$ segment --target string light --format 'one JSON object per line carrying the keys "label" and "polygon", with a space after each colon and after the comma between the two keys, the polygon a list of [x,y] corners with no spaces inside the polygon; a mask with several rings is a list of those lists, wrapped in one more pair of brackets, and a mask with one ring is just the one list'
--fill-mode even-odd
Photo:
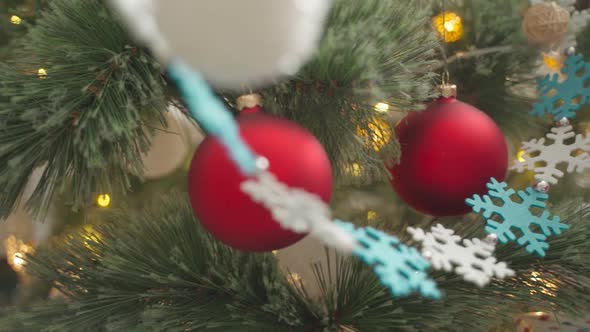
{"label": "string light", "polygon": [[37,76],[42,79],[47,77],[48,74],[46,69],[42,68],[39,68],[37,71]]}
{"label": "string light", "polygon": [[297,273],[289,273],[289,276],[288,281],[291,285],[295,287],[299,287],[299,288],[303,286],[303,281],[301,275]]}
{"label": "string light", "polygon": [[10,18],[10,23],[16,25],[20,25],[22,23],[22,19],[18,16],[16,15],[12,15]]}
{"label": "string light", "polygon": [[110,206],[111,204],[111,196],[108,194],[101,194],[97,196],[96,202],[98,206],[102,208],[106,208]]}
{"label": "string light", "polygon": [[390,105],[386,103],[382,102],[375,104],[374,109],[378,112],[385,113],[389,111],[390,107]]}
{"label": "string light", "polygon": [[376,220],[378,215],[377,216],[377,212],[373,211],[368,211],[367,215],[367,219],[368,221],[372,221]]}
{"label": "string light", "polygon": [[24,265],[25,264],[25,260],[22,258],[22,254],[19,252],[18,252],[13,255],[13,264],[20,267]]}
{"label": "string light", "polygon": [[[543,61],[546,67],[551,70],[557,72],[561,70],[563,66],[563,63],[561,58],[559,54],[544,53],[543,56]],[[553,52],[551,53],[555,53],[557,52]]]}
{"label": "string light", "polygon": [[448,43],[455,42],[461,39],[464,33],[464,30],[462,18],[456,13],[448,11],[446,11],[434,17],[432,21],[434,26],[436,30],[444,41]]}
{"label": "string light", "polygon": [[26,261],[24,257],[28,254],[32,254],[34,251],[33,247],[16,238],[16,236],[12,235],[5,240],[4,243],[6,254],[7,261],[14,271],[18,272],[22,272],[26,265]]}

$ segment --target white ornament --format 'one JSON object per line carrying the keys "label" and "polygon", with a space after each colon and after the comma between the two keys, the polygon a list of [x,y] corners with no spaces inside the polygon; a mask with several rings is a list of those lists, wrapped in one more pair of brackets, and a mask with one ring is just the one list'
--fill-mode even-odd
{"label": "white ornament", "polygon": [[274,175],[268,172],[261,172],[258,176],[245,181],[241,184],[241,190],[250,196],[252,200],[266,207],[271,213],[273,217],[283,228],[298,233],[308,233],[319,240],[325,245],[347,254],[351,254],[358,244],[354,237],[331,221],[331,212],[329,206],[322,201],[320,197],[301,189],[295,188],[290,188],[276,179]]}
{"label": "white ornament", "polygon": [[514,271],[507,267],[506,262],[498,262],[493,255],[495,246],[489,242],[478,239],[463,239],[459,236],[454,234],[454,231],[446,228],[439,224],[431,228],[431,232],[427,233],[421,228],[408,227],[408,232],[413,235],[414,240],[422,242],[422,254],[430,256],[429,260],[434,268],[438,270],[444,270],[448,272],[455,270],[456,273],[463,276],[464,280],[472,282],[481,287],[489,283],[492,277],[503,278],[515,275]]}
{"label": "white ornament", "polygon": [[324,22],[332,0],[250,0],[246,1],[226,0],[203,1],[185,0],[166,1],[162,0],[111,0],[115,8],[120,12],[136,37],[149,46],[160,60],[167,64],[175,56],[186,62],[201,73],[214,85],[221,88],[236,89],[243,89],[270,82],[282,76],[295,74],[314,52],[321,36]]}
{"label": "white ornament", "polygon": [[[553,127],[546,137],[554,142],[550,145],[545,145],[545,138],[537,139],[533,139],[528,142],[523,142],[522,148],[525,152],[524,161],[517,160],[511,169],[521,172],[526,168],[532,170],[536,173],[535,178],[539,181],[545,181],[551,184],[556,184],[559,178],[563,177],[564,173],[556,167],[561,163],[567,163],[567,172],[577,171],[581,172],[585,169],[590,168],[590,157],[588,153],[590,150],[590,137],[580,134],[576,135],[573,131],[573,126]],[[571,144],[566,144],[565,141],[575,136],[575,141]]]}

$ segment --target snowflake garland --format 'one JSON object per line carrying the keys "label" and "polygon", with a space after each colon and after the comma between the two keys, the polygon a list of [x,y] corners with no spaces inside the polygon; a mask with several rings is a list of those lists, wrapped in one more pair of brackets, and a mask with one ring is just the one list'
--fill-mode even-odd
{"label": "snowflake garland", "polygon": [[[545,145],[545,138],[537,139],[533,139],[527,142],[523,142],[522,149],[525,153],[523,157],[523,161],[517,160],[511,168],[512,169],[522,173],[525,169],[532,170],[536,173],[535,178],[539,181],[545,181],[552,184],[557,184],[559,178],[563,177],[564,173],[556,167],[562,163],[567,164],[567,172],[581,172],[590,167],[590,137],[587,135],[575,134],[571,125],[563,127],[554,127],[545,137],[554,142],[549,145]],[[576,138],[572,144],[566,144],[565,141],[574,137]]]}
{"label": "snowflake garland", "polygon": [[383,285],[389,288],[393,295],[397,297],[410,295],[413,291],[418,291],[422,296],[434,299],[442,298],[435,282],[429,278],[425,271],[430,267],[430,263],[420,254],[416,248],[409,247],[401,243],[399,239],[371,227],[355,229],[354,225],[345,222],[337,221],[335,223],[354,236],[361,245],[354,252],[355,255],[368,265],[374,266],[374,270]]}
{"label": "snowflake garland", "polygon": [[[575,117],[577,111],[590,100],[590,88],[586,88],[586,84],[590,79],[590,63],[583,62],[583,55],[570,55],[565,62],[561,71],[566,77],[561,83],[559,79],[559,74],[549,74],[538,81],[538,89],[541,95],[540,101],[534,104],[532,114],[538,116],[551,115],[557,120],[564,118],[571,118]],[[577,74],[581,71],[581,75]]]}
{"label": "snowflake garland", "polygon": [[423,296],[438,299],[441,295],[434,281],[429,278],[425,271],[431,266],[419,253],[416,249],[405,246],[396,238],[372,228],[361,228],[357,229],[351,224],[340,221],[332,222],[330,218],[330,208],[318,196],[297,188],[291,188],[277,180],[273,174],[263,171],[258,175],[243,182],[240,189],[250,196],[252,200],[266,207],[272,214],[274,220],[280,223],[283,228],[299,233],[309,233],[327,246],[348,254],[353,254],[367,264],[373,267],[382,284],[388,288],[395,297],[407,296],[414,291],[419,291]]}
{"label": "snowflake garland", "polygon": [[344,253],[351,253],[357,245],[354,238],[331,221],[331,212],[329,206],[323,202],[319,196],[297,188],[291,188],[276,179],[274,175],[265,171],[257,176],[243,182],[240,189],[250,196],[252,200],[265,206],[271,213],[274,220],[281,224],[283,228],[303,235],[308,233],[317,238],[323,243]]}
{"label": "snowflake garland", "polygon": [[[501,243],[517,240],[518,244],[522,246],[526,245],[526,251],[544,257],[549,246],[546,240],[549,235],[560,235],[563,230],[567,230],[569,226],[560,222],[560,218],[556,216],[551,217],[550,213],[544,209],[540,216],[532,213],[531,208],[545,208],[548,195],[537,191],[531,187],[517,193],[512,189],[506,189],[508,185],[493,178],[487,185],[489,189],[489,195],[474,195],[472,199],[467,199],[466,203],[473,207],[473,211],[477,213],[483,212],[483,216],[487,219],[486,232],[497,235],[498,239]],[[490,218],[495,214],[504,221],[498,222]],[[516,193],[522,202],[515,202],[512,197]],[[519,239],[512,229],[518,229],[520,235]],[[502,204],[498,204],[491,199],[494,198],[500,200]]]}
{"label": "snowflake garland", "polygon": [[493,255],[495,249],[495,245],[479,239],[463,239],[459,236],[454,234],[454,230],[446,228],[439,224],[435,226],[431,227],[431,231],[427,233],[423,229],[419,228],[408,227],[408,232],[412,235],[414,240],[422,242],[422,254],[429,259],[435,269],[450,272],[454,269],[456,273],[463,276],[464,280],[474,283],[480,287],[487,285],[491,280],[492,277],[503,278],[515,275],[514,271],[509,268],[505,262],[498,262]]}

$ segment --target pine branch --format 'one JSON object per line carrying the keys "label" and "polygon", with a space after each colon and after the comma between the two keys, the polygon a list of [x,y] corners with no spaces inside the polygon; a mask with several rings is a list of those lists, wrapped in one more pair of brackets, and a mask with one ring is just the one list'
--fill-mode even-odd
{"label": "pine branch", "polygon": [[511,46],[497,46],[493,47],[489,47],[481,49],[475,49],[467,51],[460,51],[450,57],[448,57],[446,61],[442,61],[432,68],[429,68],[429,70],[438,70],[443,69],[446,65],[450,65],[457,61],[465,59],[474,58],[487,55],[489,54],[506,52],[510,52],[515,49]]}
{"label": "pine branch", "polygon": [[[49,201],[54,194],[68,192],[72,204],[76,207],[87,205],[94,194],[102,192],[126,192],[133,174],[141,174],[143,169],[140,153],[148,150],[150,129],[141,125],[145,123],[163,123],[162,112],[166,107],[165,87],[158,64],[143,51],[131,45],[120,25],[110,15],[102,1],[54,0],[36,26],[31,28],[22,48],[13,61],[0,65],[0,93],[5,99],[0,105],[0,218],[8,215],[18,202],[29,175],[36,167],[45,167],[40,183],[27,203],[36,215],[45,212]],[[37,77],[39,67],[47,70],[47,77]]]}
{"label": "pine branch", "polygon": [[[383,161],[390,162],[396,159],[399,152],[394,138],[377,152],[371,142],[371,137],[380,134],[371,123],[379,119],[394,127],[394,120],[375,111],[374,105],[380,102],[388,103],[391,109],[398,112],[422,109],[422,103],[432,95],[433,73],[424,73],[421,69],[433,64],[437,41],[429,26],[429,8],[414,0],[367,0],[359,1],[335,0],[324,36],[314,59],[292,79],[261,91],[268,111],[296,121],[310,130],[320,141],[329,153],[335,173],[343,181],[360,181],[389,178]],[[352,177],[350,167],[354,162],[361,166],[361,177]]]}
{"label": "pine branch", "polygon": [[[445,294],[442,301],[431,301],[413,297],[393,301],[372,275],[370,271],[353,260],[344,261],[336,280],[323,288],[329,313],[346,311],[346,316],[338,315],[340,324],[361,331],[439,331],[484,331],[503,323],[510,324],[517,313],[529,311],[546,311],[565,312],[574,315],[584,314],[590,306],[590,277],[589,257],[590,249],[590,207],[575,199],[550,208],[563,218],[571,227],[567,232],[551,239],[548,254],[544,259],[526,253],[523,249],[515,245],[498,245],[495,256],[502,261],[506,261],[516,272],[516,277],[502,281],[495,281],[482,289],[464,281],[461,277],[448,273],[430,271]],[[463,238],[485,237],[483,230],[484,220],[472,214],[461,218],[448,218],[436,221],[456,230]],[[408,224],[392,220],[409,220],[413,226],[428,227],[435,221],[429,220],[420,221],[417,215],[404,215],[399,209],[394,214],[381,216],[388,223],[381,223],[376,227],[388,229],[394,234],[403,235]],[[325,284],[329,275],[325,270],[319,275]],[[412,242],[408,236],[402,236],[405,241]]]}
{"label": "pine branch", "polygon": [[533,100],[530,96],[535,90],[535,73],[538,66],[539,50],[530,46],[522,30],[522,18],[520,14],[521,9],[528,5],[528,0],[500,0],[492,2],[484,0],[450,1],[446,9],[457,12],[463,19],[465,34],[459,42],[445,44],[447,54],[469,54],[469,57],[459,56],[453,58],[449,65],[451,79],[459,88],[459,99],[475,106],[492,117],[509,137],[519,141],[541,133],[545,128],[544,122],[530,116]]}
{"label": "pine branch", "polygon": [[210,238],[195,219],[185,194],[170,193],[167,199],[159,199],[140,211],[125,210],[107,217],[91,229],[77,231],[66,235],[47,247],[39,249],[34,257],[28,257],[27,271],[52,282],[55,286],[70,297],[66,304],[60,306],[42,305],[19,311],[25,322],[6,317],[0,323],[0,330],[11,331],[6,327],[24,324],[50,331],[204,331],[287,331],[300,329],[307,323],[320,321],[315,308],[304,299],[296,297],[296,292],[278,270],[274,256],[269,254],[246,254],[235,251]]}
{"label": "pine branch", "polygon": [[[16,331],[18,326],[47,327],[49,331],[75,331],[85,328],[90,330],[173,331],[195,330],[204,331],[304,331],[316,332],[340,329],[358,331],[421,331],[430,330],[481,331],[513,319],[513,315],[524,310],[551,310],[577,314],[590,307],[590,221],[590,208],[572,200],[554,209],[572,228],[551,241],[548,256],[542,259],[512,245],[499,245],[496,254],[499,260],[507,261],[517,273],[516,277],[479,288],[450,273],[431,272],[445,294],[443,301],[431,301],[416,297],[395,300],[379,283],[371,271],[354,259],[343,259],[315,268],[318,282],[325,295],[320,303],[314,303],[303,293],[293,288],[278,269],[273,255],[239,253],[221,245],[205,233],[194,218],[190,206],[181,195],[173,194],[144,205],[142,211],[124,210],[103,220],[90,231],[74,232],[37,251],[35,256],[28,258],[28,271],[51,282],[71,298],[66,305],[36,305],[0,319],[0,331]],[[465,237],[483,237],[483,220],[471,214],[461,219],[451,218],[442,221]],[[381,225],[410,243],[409,236],[404,236],[406,223],[393,223]]]}

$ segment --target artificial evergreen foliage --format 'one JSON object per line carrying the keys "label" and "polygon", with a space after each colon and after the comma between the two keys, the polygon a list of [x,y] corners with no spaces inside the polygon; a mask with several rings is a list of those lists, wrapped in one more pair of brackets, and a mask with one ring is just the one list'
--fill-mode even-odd
{"label": "artificial evergreen foliage", "polygon": [[[343,258],[326,251],[327,263],[309,263],[316,277],[303,283],[319,285],[321,296],[312,296],[281,270],[274,255],[237,252],[214,239],[199,225],[183,190],[169,192],[169,187],[185,188],[186,169],[160,181],[140,183],[143,166],[139,154],[150,149],[149,131],[164,125],[163,114],[169,102],[179,103],[174,87],[167,83],[160,66],[141,45],[136,44],[102,0],[36,0],[35,12],[20,26],[0,25],[0,54],[0,75],[0,218],[5,217],[19,204],[29,175],[37,166],[46,169],[36,190],[26,203],[33,213],[43,216],[52,198],[59,197],[58,204],[81,209],[69,215],[74,224],[89,223],[83,227],[67,230],[26,258],[26,272],[58,289],[66,297],[26,303],[0,310],[0,331],[51,332],[74,331],[353,332],[418,331],[486,331],[498,326],[512,328],[515,315],[532,310],[584,315],[590,306],[590,210],[587,191],[576,184],[582,175],[567,174],[550,192],[547,208],[570,227],[562,235],[548,238],[549,248],[543,259],[512,243],[498,246],[494,255],[515,271],[516,276],[480,288],[451,273],[428,271],[443,292],[443,300],[435,301],[413,296],[395,300],[379,283],[372,271],[354,258]],[[396,160],[399,153],[395,137],[377,151],[369,140],[377,133],[373,124],[384,120],[391,128],[404,113],[421,109],[432,98],[447,56],[451,81],[459,86],[459,98],[493,116],[514,146],[533,137],[542,137],[550,122],[530,117],[540,50],[529,45],[521,30],[522,16],[528,0],[447,0],[445,9],[456,11],[463,19],[466,34],[456,43],[443,43],[430,26],[431,17],[443,11],[439,0],[335,0],[320,47],[314,57],[296,76],[260,90],[267,112],[293,120],[312,131],[327,150],[340,184],[386,180],[385,164]],[[414,212],[395,196],[387,180],[367,187],[337,187],[332,204],[336,217],[385,230],[409,245],[417,246],[405,229],[410,226],[428,229],[438,222],[465,238],[484,238],[486,220],[473,214],[434,220]],[[96,193],[111,193],[116,198],[110,211],[88,207]],[[520,189],[532,185],[532,174],[510,175],[510,186]],[[590,33],[578,35],[578,50],[589,57]],[[583,132],[589,117],[587,107],[572,124],[577,132]],[[0,19],[5,9],[18,10],[25,0],[0,1]],[[387,114],[374,111],[376,102],[391,105]],[[231,108],[236,95],[218,91]],[[48,75],[39,77],[37,69],[46,68]]]}
{"label": "artificial evergreen foliage", "polygon": [[[383,161],[392,163],[399,155],[394,138],[378,152],[358,132],[363,130],[371,137],[383,129],[369,125],[379,119],[393,127],[396,123],[385,115],[374,110],[377,103],[387,103],[393,112],[404,112],[422,109],[424,101],[432,97],[436,73],[425,70],[435,63],[434,56],[439,45],[428,24],[430,17],[430,6],[422,6],[418,0],[365,0],[361,1],[335,0],[324,35],[316,55],[294,78],[262,91],[268,112],[294,120],[309,129],[323,144],[330,156],[335,172],[345,180],[368,180],[377,178],[386,179],[387,175]],[[353,162],[361,165],[361,176],[356,178],[350,176],[350,166]]]}
{"label": "artificial evergreen foliage", "polygon": [[[447,1],[446,9],[460,13],[463,19],[465,30],[465,36],[458,42],[445,44],[445,50],[448,58],[451,81],[458,85],[460,99],[477,107],[492,117],[509,137],[520,139],[526,138],[540,129],[543,122],[532,118],[528,113],[532,108],[536,70],[540,56],[537,48],[529,44],[522,29],[522,14],[529,2],[528,0],[468,0],[464,1]],[[440,6],[436,10],[443,10]]]}
{"label": "artificial evergreen foliage", "polygon": [[[6,217],[18,202],[30,174],[36,167],[46,167],[40,182],[27,204],[35,213],[45,212],[48,203],[55,193],[68,193],[74,207],[85,206],[97,192],[125,192],[129,186],[130,174],[141,174],[142,167],[140,153],[149,149],[149,132],[154,123],[163,122],[162,113],[166,109],[165,85],[160,73],[159,65],[142,50],[131,44],[124,31],[113,19],[101,1],[57,0],[51,2],[50,8],[30,31],[13,60],[0,64],[0,94],[4,100],[0,106],[0,185],[0,217]],[[46,70],[47,77],[38,77],[40,67]]]}
{"label": "artificial evergreen foliage", "polygon": [[[480,331],[513,320],[513,314],[522,310],[547,310],[581,314],[590,306],[590,294],[586,291],[590,285],[590,209],[574,200],[555,209],[572,228],[561,236],[550,239],[550,249],[544,259],[529,254],[515,245],[499,245],[495,255],[515,270],[517,276],[501,281],[495,281],[484,288],[479,288],[452,273],[430,272],[445,295],[441,301],[427,300],[416,296],[393,300],[390,293],[381,286],[371,271],[353,259],[340,259],[325,265],[314,265],[317,278],[306,283],[318,282],[323,293],[320,299],[310,299],[302,289],[295,288],[279,270],[273,255],[241,253],[226,247],[209,236],[194,217],[185,193],[174,192],[147,203],[140,211],[124,209],[100,219],[91,229],[67,234],[39,250],[28,260],[27,271],[38,277],[50,281],[69,298],[66,302],[45,303],[7,312],[0,321],[0,328],[4,331],[120,331],[285,331],[333,331],[345,327],[357,331],[425,331],[429,330]],[[468,216],[463,219],[445,220],[463,237],[482,237],[484,221]],[[397,234],[404,234],[405,224],[395,219],[378,226]],[[412,243],[407,235],[403,240]]]}

